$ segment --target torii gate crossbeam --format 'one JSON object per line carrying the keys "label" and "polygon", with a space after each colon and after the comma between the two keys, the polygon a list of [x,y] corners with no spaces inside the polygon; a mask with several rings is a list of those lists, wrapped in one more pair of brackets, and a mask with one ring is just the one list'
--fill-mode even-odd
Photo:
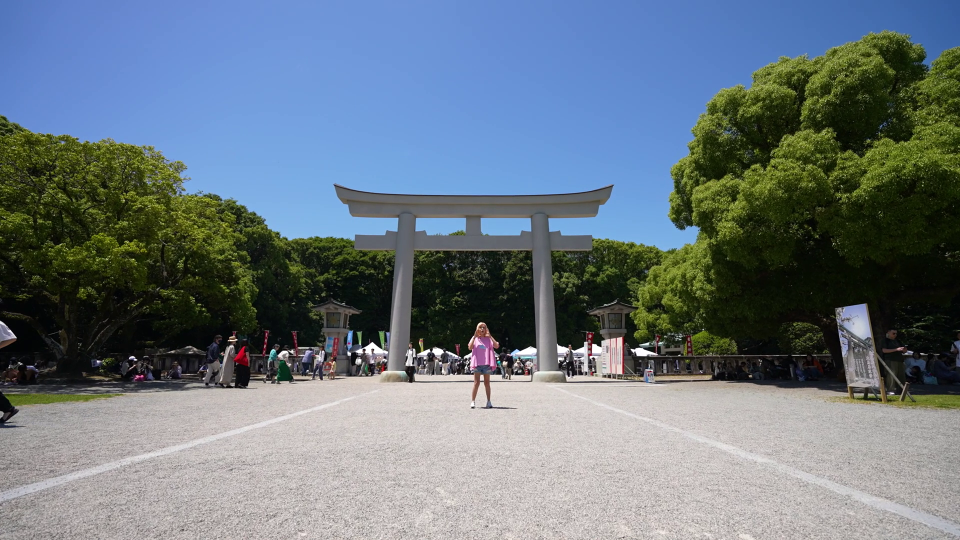
{"label": "torii gate crossbeam", "polygon": [[[551,251],[589,251],[592,247],[592,236],[565,236],[549,230],[549,218],[576,218],[597,216],[600,206],[609,199],[613,185],[587,192],[565,194],[505,196],[489,195],[405,195],[362,192],[335,185],[338,198],[347,205],[353,217],[398,218],[398,230],[381,235],[356,235],[355,250],[395,250],[395,262],[393,294],[391,309],[391,346],[388,355],[388,371],[382,374],[381,382],[407,381],[404,369],[405,343],[410,342],[410,326],[414,256],[415,250],[448,251],[505,251],[520,250],[533,252],[534,301],[539,371],[534,376],[534,381],[551,382],[565,382],[565,376],[558,368],[556,322],[552,274]],[[417,217],[426,218],[466,218],[465,236],[429,236],[423,231],[415,231]],[[523,231],[519,236],[483,236],[481,228],[481,218],[530,218],[531,232]]]}

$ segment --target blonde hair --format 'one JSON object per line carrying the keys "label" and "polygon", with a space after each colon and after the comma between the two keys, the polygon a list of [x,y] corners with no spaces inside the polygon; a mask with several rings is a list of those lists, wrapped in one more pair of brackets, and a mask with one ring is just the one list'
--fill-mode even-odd
{"label": "blonde hair", "polygon": [[480,327],[483,326],[486,330],[487,335],[489,333],[489,329],[485,322],[479,322],[475,331],[475,334],[480,331]]}

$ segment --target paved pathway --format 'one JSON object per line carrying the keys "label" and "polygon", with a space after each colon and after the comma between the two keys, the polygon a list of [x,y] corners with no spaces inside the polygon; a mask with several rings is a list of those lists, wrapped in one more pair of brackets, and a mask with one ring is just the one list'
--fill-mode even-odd
{"label": "paved pathway", "polygon": [[25,407],[12,424],[0,429],[0,450],[5,459],[0,475],[0,538],[585,538],[805,538],[960,538],[960,411],[922,410],[836,403],[822,399],[823,391],[726,382],[682,382],[658,385],[579,378],[563,386],[494,379],[494,410],[470,410],[468,377],[424,377],[416,384],[377,384],[375,377],[276,385],[252,384],[250,390],[227,390],[190,384],[173,391],[139,392],[107,400]]}

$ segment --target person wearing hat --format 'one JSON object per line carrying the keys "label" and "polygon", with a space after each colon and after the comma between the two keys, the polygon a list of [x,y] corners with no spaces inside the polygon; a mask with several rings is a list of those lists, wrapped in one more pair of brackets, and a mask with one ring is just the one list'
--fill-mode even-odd
{"label": "person wearing hat", "polygon": [[234,375],[234,368],[235,364],[234,359],[236,355],[236,351],[235,346],[237,339],[234,335],[227,339],[228,345],[224,353],[224,361],[218,381],[219,386],[223,388],[232,388],[232,383]]}
{"label": "person wearing hat", "polygon": [[138,370],[136,369],[137,359],[135,356],[130,356],[125,363],[121,363],[121,377],[124,379],[133,379],[133,377],[137,375]]}

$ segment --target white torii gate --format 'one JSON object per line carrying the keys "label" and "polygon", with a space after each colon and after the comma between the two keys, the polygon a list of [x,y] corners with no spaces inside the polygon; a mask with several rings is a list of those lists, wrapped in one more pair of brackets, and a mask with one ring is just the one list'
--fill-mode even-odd
{"label": "white torii gate", "polygon": [[[371,193],[354,190],[335,184],[338,198],[348,206],[350,214],[355,217],[398,218],[398,231],[387,231],[385,235],[356,235],[355,250],[395,250],[395,265],[390,327],[391,335],[387,371],[381,375],[381,382],[399,382],[408,380],[404,368],[406,345],[410,340],[414,251],[533,251],[534,300],[539,371],[535,373],[533,380],[543,382],[566,382],[566,377],[558,368],[556,325],[551,251],[588,251],[592,249],[592,235],[564,236],[558,231],[549,231],[549,218],[572,218],[595,217],[601,205],[609,199],[613,185],[587,192],[564,194],[507,196],[489,195],[412,195]],[[428,236],[424,231],[415,231],[417,217],[424,218],[466,218],[465,236]],[[531,218],[531,231],[522,231],[519,236],[491,236],[481,234],[481,218]]]}

